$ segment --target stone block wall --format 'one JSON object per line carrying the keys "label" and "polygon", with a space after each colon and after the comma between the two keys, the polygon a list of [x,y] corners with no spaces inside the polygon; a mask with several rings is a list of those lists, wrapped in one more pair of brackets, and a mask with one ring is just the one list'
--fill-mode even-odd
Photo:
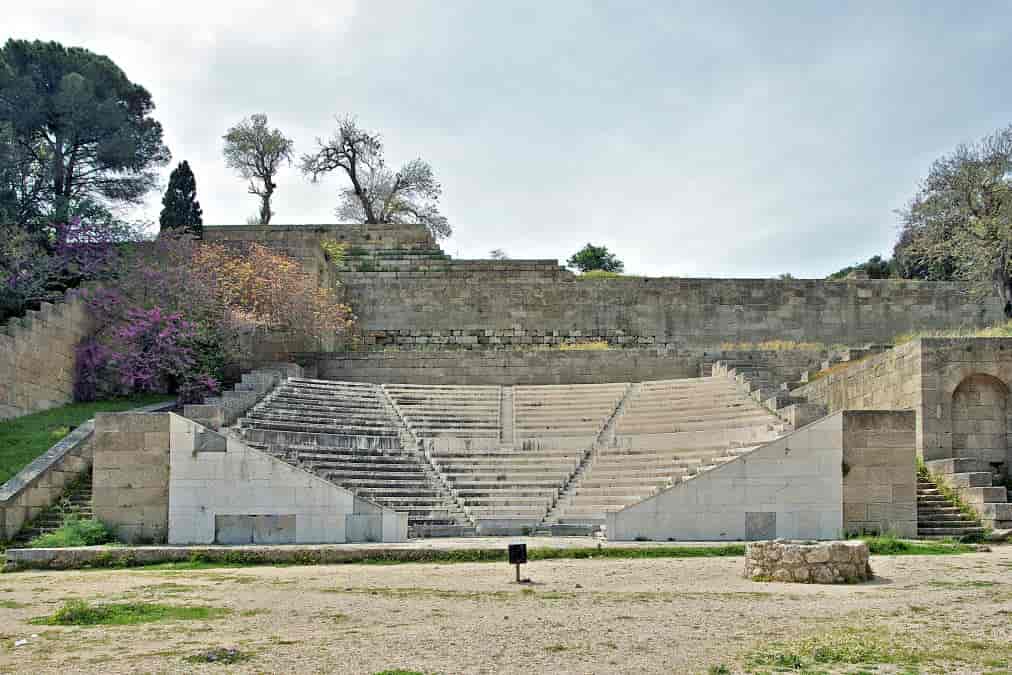
{"label": "stone block wall", "polygon": [[163,543],[167,540],[168,528],[170,450],[170,413],[98,413],[95,419],[93,481],[93,511],[96,518],[109,526],[118,540],[131,544]]}
{"label": "stone block wall", "polygon": [[969,302],[961,286],[953,283],[882,280],[855,280],[841,281],[736,279],[626,278],[595,280],[568,278],[547,279],[533,273],[514,271],[453,271],[414,271],[343,275],[345,298],[357,313],[364,334],[380,340],[403,336],[436,338],[453,335],[482,337],[480,331],[527,331],[521,335],[583,337],[621,336],[637,344],[711,351],[726,342],[749,343],[778,340],[854,345],[892,341],[896,335],[914,330],[962,325],[984,325],[1001,319],[1001,313],[995,302],[979,305]]}
{"label": "stone block wall", "polygon": [[93,325],[85,304],[77,292],[70,291],[62,302],[55,304],[44,303],[39,311],[31,311],[23,318],[11,320],[0,328],[0,419],[15,417],[66,404],[73,399],[75,351],[79,342],[93,331]]}
{"label": "stone block wall", "polygon": [[917,525],[915,412],[909,411],[847,411],[843,416],[843,472],[844,530],[846,534],[887,533],[902,537],[917,537]]}
{"label": "stone block wall", "polygon": [[918,341],[911,341],[895,348],[857,361],[838,364],[833,370],[792,391],[791,396],[806,399],[808,403],[824,405],[830,412],[847,409],[917,409],[921,401],[921,387],[922,359]]}
{"label": "stone block wall", "polygon": [[575,350],[570,351],[544,349],[525,351],[409,351],[357,352],[327,355],[304,355],[299,359],[316,365],[315,376],[325,379],[382,383],[482,385],[590,384],[678,378],[699,376],[699,358],[692,355],[681,355],[673,351],[646,349],[588,351]]}

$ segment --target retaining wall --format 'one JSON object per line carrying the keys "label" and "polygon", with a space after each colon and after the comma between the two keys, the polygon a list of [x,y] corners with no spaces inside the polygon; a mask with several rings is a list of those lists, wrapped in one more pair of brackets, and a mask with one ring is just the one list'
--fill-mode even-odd
{"label": "retaining wall", "polygon": [[0,419],[16,417],[69,403],[73,398],[75,354],[78,343],[94,329],[84,301],[77,292],[71,291],[65,297],[64,301],[56,304],[42,303],[40,311],[31,311],[23,318],[13,319],[0,328]]}

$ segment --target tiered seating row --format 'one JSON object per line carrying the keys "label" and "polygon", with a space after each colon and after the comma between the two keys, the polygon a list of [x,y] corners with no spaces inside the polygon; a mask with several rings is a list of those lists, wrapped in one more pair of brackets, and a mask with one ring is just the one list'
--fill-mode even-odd
{"label": "tiered seating row", "polygon": [[516,435],[521,438],[527,437],[584,436],[593,439],[610,418],[629,385],[618,383],[598,385],[518,386],[514,388],[514,414]]}
{"label": "tiered seating row", "polygon": [[774,439],[785,430],[782,422],[750,399],[724,378],[694,378],[679,380],[646,382],[627,400],[623,414],[616,422],[617,448],[600,448],[572,491],[554,514],[559,524],[595,527],[604,524],[607,512],[621,509],[700,471],[752,449],[754,445]]}
{"label": "tiered seating row", "polygon": [[433,534],[443,530],[456,531],[468,524],[465,515],[430,472],[424,460],[413,452],[404,450],[399,439],[400,425],[387,408],[383,393],[377,385],[292,378],[242,419],[241,432],[248,442],[310,469],[327,479],[364,497],[408,514],[409,527],[416,534]]}
{"label": "tiered seating row", "polygon": [[445,437],[497,438],[500,434],[500,388],[496,386],[474,386],[392,385],[382,385],[397,406],[410,429],[420,438]]}

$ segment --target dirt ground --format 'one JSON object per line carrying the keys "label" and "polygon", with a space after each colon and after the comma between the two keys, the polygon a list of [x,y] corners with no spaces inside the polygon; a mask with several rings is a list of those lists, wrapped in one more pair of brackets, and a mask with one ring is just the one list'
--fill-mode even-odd
{"label": "dirt ground", "polygon": [[[49,673],[205,672],[370,673],[399,669],[429,673],[694,673],[775,670],[774,665],[757,666],[756,654],[785,641],[787,654],[842,637],[848,649],[876,644],[902,645],[904,657],[893,664],[893,652],[864,654],[879,672],[1008,672],[1012,663],[1012,546],[981,553],[953,556],[872,557],[876,582],[845,586],[756,583],[741,579],[742,558],[536,561],[523,569],[534,583],[521,587],[513,582],[513,569],[504,563],[367,565],[14,573],[0,576],[0,672]],[[132,626],[41,626],[27,623],[75,597],[95,602],[154,602],[229,608],[228,616],[211,620],[159,622]],[[213,647],[238,648],[249,660],[233,665],[192,663],[186,659]],[[822,652],[820,671],[860,672],[830,652]]]}

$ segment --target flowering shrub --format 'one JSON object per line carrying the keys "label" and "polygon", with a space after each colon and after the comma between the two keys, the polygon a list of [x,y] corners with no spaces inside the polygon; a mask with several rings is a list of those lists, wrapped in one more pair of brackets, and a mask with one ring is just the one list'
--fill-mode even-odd
{"label": "flowering shrub", "polygon": [[186,234],[165,231],[156,241],[135,244],[121,259],[115,278],[86,296],[101,329],[93,340],[83,343],[78,349],[77,393],[81,401],[114,392],[176,392],[183,403],[197,401],[218,389],[222,369],[237,358],[239,333],[250,328],[284,331],[316,340],[346,334],[354,321],[349,308],[337,301],[334,290],[317,287],[298,262],[255,243],[240,251],[199,241]]}

